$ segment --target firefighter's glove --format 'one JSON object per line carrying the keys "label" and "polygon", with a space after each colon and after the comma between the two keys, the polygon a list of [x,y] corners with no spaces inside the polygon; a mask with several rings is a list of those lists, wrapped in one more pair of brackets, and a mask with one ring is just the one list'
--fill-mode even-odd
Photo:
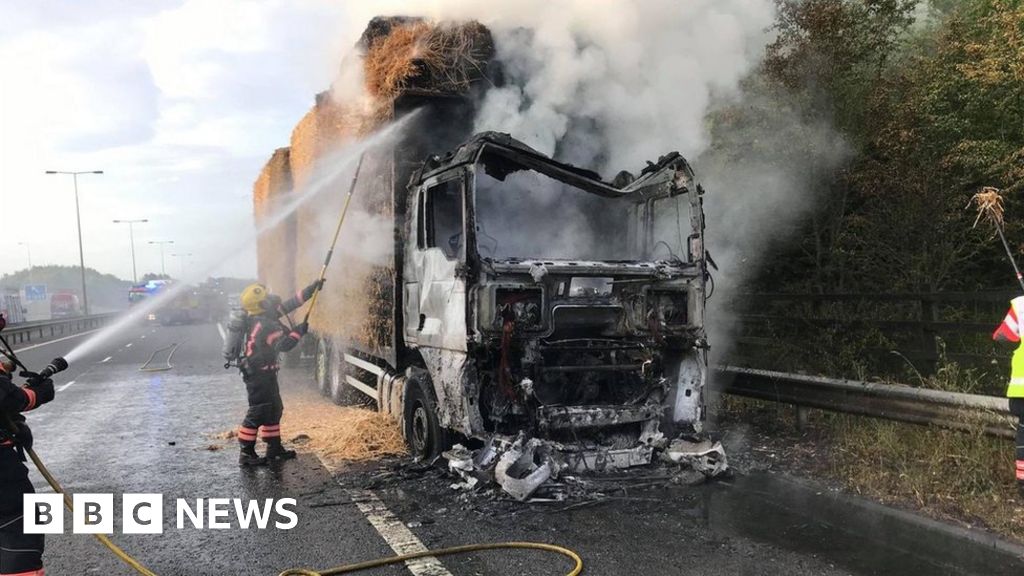
{"label": "firefighter's glove", "polygon": [[34,397],[34,403],[29,400],[33,408],[40,406],[53,400],[55,395],[53,380],[48,378],[41,380],[37,378],[34,380],[30,380],[28,385],[25,387],[26,391],[30,391]]}
{"label": "firefighter's glove", "polygon": [[321,279],[319,279],[312,284],[314,290],[321,290],[326,282],[325,278]]}
{"label": "firefighter's glove", "polygon": [[309,327],[308,322],[304,322],[297,324],[294,328],[294,332],[297,333],[300,337],[306,335],[308,332]]}
{"label": "firefighter's glove", "polygon": [[324,281],[322,280],[317,280],[312,283],[303,289],[301,295],[301,303],[304,303],[310,300],[316,291],[320,289],[323,285]]}

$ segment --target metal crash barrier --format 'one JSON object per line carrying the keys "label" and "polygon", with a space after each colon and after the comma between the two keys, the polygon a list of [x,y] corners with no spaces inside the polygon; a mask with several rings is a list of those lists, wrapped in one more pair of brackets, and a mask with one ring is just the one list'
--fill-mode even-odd
{"label": "metal crash barrier", "polygon": [[106,313],[34,322],[30,322],[8,325],[3,332],[11,346],[35,342],[40,342],[89,331],[101,328],[117,317],[120,313]]}

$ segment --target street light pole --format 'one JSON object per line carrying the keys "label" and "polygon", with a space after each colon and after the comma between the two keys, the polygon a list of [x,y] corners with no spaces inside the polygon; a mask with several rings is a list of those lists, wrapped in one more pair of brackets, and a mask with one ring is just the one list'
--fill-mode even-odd
{"label": "street light pole", "polygon": [[29,273],[29,281],[34,283],[34,278],[30,244],[26,242],[18,242],[18,245],[22,245],[25,246],[27,254]]}
{"label": "street light pole", "polygon": [[76,171],[75,172],[46,170],[45,174],[68,174],[73,176],[75,197],[76,217],[80,258],[81,284],[84,315],[89,315],[89,309],[86,282],[86,278],[84,262],[84,253],[83,249],[79,199],[78,193],[77,178],[78,174],[103,174],[103,170],[87,171]]}
{"label": "street light pole", "polygon": [[189,258],[194,254],[190,253],[185,254],[173,254],[170,256],[178,258],[179,264],[179,268],[181,279],[183,279],[185,275],[184,268],[184,258],[189,257]]}
{"label": "street light pole", "polygon": [[148,219],[136,219],[132,220],[113,220],[114,223],[127,223],[129,227],[133,274],[133,284],[138,284],[136,262],[136,257],[134,243],[133,225],[136,223],[144,223],[148,222]]}
{"label": "street light pole", "polygon": [[149,241],[149,244],[157,244],[160,246],[161,262],[161,275],[166,276],[165,264],[164,253],[164,244],[172,244],[175,242],[169,240],[167,241]]}

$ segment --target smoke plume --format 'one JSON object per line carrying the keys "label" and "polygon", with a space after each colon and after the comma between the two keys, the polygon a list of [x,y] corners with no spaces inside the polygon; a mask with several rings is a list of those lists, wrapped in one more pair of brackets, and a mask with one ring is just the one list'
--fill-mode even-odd
{"label": "smoke plume", "polygon": [[[775,16],[773,0],[566,0],[554,6],[547,0],[457,1],[392,0],[349,8],[353,42],[371,16],[407,15],[439,20],[478,20],[492,31],[503,75],[483,96],[474,129],[506,132],[559,160],[594,169],[607,179],[623,168],[635,172],[664,153],[677,150],[689,159],[706,188],[707,245],[722,270],[715,275],[718,293],[709,310],[708,327],[717,351],[725,350],[729,323],[726,298],[754,269],[759,258],[773,242],[785,239],[799,217],[814,203],[813,191],[819,174],[833,170],[846,154],[843,142],[827,124],[803,122],[799,111],[772,97],[740,87],[761,62]],[[727,105],[775,119],[770,126],[712,126],[709,115]],[[347,81],[336,84],[334,89],[349,91],[356,83],[350,69]],[[802,139],[801,154],[792,154],[794,138]]]}

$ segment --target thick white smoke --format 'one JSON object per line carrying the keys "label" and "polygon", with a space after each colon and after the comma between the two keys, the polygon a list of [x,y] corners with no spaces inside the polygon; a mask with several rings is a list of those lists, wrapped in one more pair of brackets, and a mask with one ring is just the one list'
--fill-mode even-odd
{"label": "thick white smoke", "polygon": [[[708,190],[706,204],[709,248],[722,269],[716,275],[718,294],[709,311],[708,326],[717,353],[726,350],[731,317],[724,298],[756,270],[758,259],[774,241],[785,239],[800,216],[814,204],[815,175],[834,169],[846,154],[842,140],[828,125],[803,125],[800,112],[758,96],[758,101],[739,87],[761,62],[775,16],[774,0],[473,0],[388,0],[350,8],[349,32],[354,41],[367,21],[376,15],[409,15],[441,20],[477,19],[493,32],[504,81],[486,92],[474,128],[506,132],[561,160],[597,170],[607,179],[623,168],[635,172],[647,162],[676,149],[689,159]],[[776,118],[778,129],[738,130],[712,137],[708,114],[721,105],[747,107]],[[786,138],[803,139],[807,154],[799,158],[776,150],[788,149]],[[778,149],[763,143],[777,140]]]}
{"label": "thick white smoke", "polygon": [[506,85],[488,91],[477,121],[477,129],[508,132],[543,152],[603,171],[636,168],[666,152],[677,149],[690,158],[702,152],[708,144],[705,116],[715,93],[733,91],[739,81],[760,60],[775,13],[772,0],[570,0],[553,3],[548,0],[444,1],[385,1],[352,8],[352,21],[363,24],[376,15],[411,15],[440,19],[476,19],[488,27],[495,37],[497,56],[504,66]]}

